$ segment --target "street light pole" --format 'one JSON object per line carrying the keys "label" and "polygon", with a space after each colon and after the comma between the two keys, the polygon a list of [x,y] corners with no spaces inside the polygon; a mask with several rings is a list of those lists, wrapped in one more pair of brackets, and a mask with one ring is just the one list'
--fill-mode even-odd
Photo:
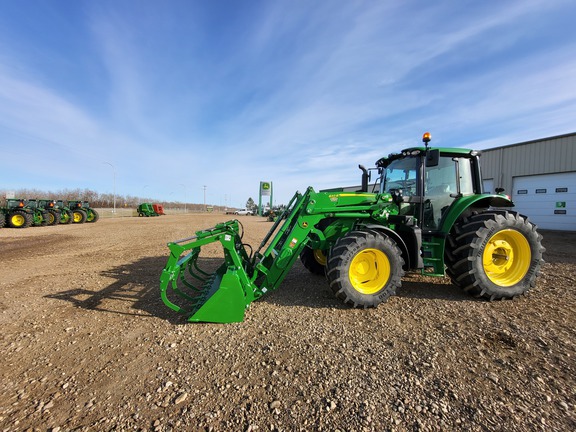
{"label": "street light pole", "polygon": [[111,166],[113,170],[113,213],[116,213],[116,173],[114,165],[113,165],[109,162],[102,162]]}

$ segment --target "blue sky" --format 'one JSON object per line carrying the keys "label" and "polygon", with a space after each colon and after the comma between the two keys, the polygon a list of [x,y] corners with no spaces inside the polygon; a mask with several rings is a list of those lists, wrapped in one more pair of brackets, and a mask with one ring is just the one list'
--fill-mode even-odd
{"label": "blue sky", "polygon": [[420,145],[422,132],[432,132],[432,145],[483,149],[576,131],[576,34],[573,30],[576,2],[569,0],[443,1],[397,0],[92,0],[0,0],[0,190],[31,188],[49,191],[80,188],[113,193],[113,172],[116,174],[116,194],[201,203],[206,185],[207,203],[242,208],[250,196],[257,201],[259,181],[273,181],[275,203],[286,203],[296,190],[319,189],[360,183],[359,163],[372,167],[379,157],[412,145]]}

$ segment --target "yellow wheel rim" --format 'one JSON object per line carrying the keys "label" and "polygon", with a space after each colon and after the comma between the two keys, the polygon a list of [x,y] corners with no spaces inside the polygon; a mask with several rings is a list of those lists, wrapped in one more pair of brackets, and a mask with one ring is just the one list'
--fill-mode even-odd
{"label": "yellow wheel rim", "polygon": [[358,253],[352,260],[349,271],[349,277],[352,287],[359,292],[363,294],[374,294],[381,290],[386,284],[390,278],[391,270],[390,262],[387,256],[381,251],[377,249],[365,249]]}
{"label": "yellow wheel rim", "polygon": [[325,266],[327,263],[327,258],[324,252],[320,249],[315,249],[313,252],[314,257],[315,259],[320,265]]}
{"label": "yellow wheel rim", "polygon": [[74,212],[73,215],[73,221],[76,223],[80,222],[82,219],[82,215],[80,213],[76,212]]}
{"label": "yellow wheel rim", "polygon": [[498,232],[491,237],[486,245],[483,254],[483,265],[485,273],[494,284],[505,287],[513,286],[522,280],[528,271],[531,260],[531,252],[529,243],[523,234],[518,231],[510,229],[506,229]]}
{"label": "yellow wheel rim", "polygon": [[18,214],[17,215],[13,215],[11,219],[12,224],[17,227],[23,226],[25,223],[25,219],[22,215]]}

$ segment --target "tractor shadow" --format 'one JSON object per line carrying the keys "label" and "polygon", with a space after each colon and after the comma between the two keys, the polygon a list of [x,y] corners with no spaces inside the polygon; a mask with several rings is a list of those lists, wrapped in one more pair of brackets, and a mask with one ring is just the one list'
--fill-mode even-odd
{"label": "tractor shadow", "polygon": [[[87,284],[79,288],[72,289],[45,296],[49,298],[68,301],[78,308],[90,310],[132,316],[153,316],[176,323],[180,322],[180,315],[166,307],[163,303],[160,296],[160,275],[166,263],[166,256],[142,258],[132,263],[119,266],[100,272],[97,278],[91,279],[95,284]],[[105,287],[98,289],[103,279],[108,282]]]}
{"label": "tractor shadow", "polygon": [[[94,284],[87,283],[80,287],[48,295],[45,297],[69,302],[77,308],[121,315],[145,317],[156,317],[178,325],[186,321],[185,316],[170,309],[163,303],[160,294],[160,275],[166,263],[166,256],[142,258],[132,263],[120,265],[100,272],[96,278],[90,279]],[[299,306],[313,308],[347,309],[348,307],[335,297],[329,288],[326,278],[309,272],[298,260],[277,290],[267,293],[259,301],[285,307]],[[457,287],[440,278],[438,282],[430,282],[433,278],[409,274],[403,278],[402,286],[397,293],[397,297],[454,301],[476,300],[464,293]],[[215,271],[222,262],[222,258],[199,258],[198,266],[209,273]],[[187,307],[187,301],[176,296],[169,287],[168,292],[170,300],[182,307]],[[102,288],[102,281],[107,281]]]}

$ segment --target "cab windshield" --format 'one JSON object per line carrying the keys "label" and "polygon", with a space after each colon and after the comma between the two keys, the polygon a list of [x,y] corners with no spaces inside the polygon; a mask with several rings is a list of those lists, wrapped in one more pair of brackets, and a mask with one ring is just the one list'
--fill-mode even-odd
{"label": "cab windshield", "polygon": [[403,196],[413,196],[417,194],[417,169],[419,158],[411,157],[399,159],[393,161],[383,170],[380,193],[386,193],[392,190],[401,191]]}

